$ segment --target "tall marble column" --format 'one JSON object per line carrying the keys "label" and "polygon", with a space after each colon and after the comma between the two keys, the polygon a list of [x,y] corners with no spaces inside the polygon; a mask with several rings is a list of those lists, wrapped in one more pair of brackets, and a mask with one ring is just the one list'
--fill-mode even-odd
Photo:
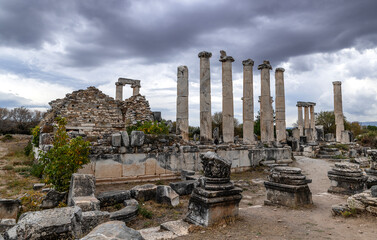
{"label": "tall marble column", "polygon": [[227,56],[225,51],[220,51],[221,55],[219,61],[222,62],[222,119],[223,141],[226,143],[234,143],[234,113],[233,98],[232,75],[232,63],[234,60],[232,56]]}
{"label": "tall marble column", "polygon": [[188,69],[187,66],[179,66],[177,70],[177,109],[176,130],[176,134],[182,136],[182,139],[188,141],[189,139],[189,124],[188,120],[189,100],[188,101],[189,95],[188,73]]}
{"label": "tall marble column", "polygon": [[276,68],[275,75],[275,110],[276,118],[275,116],[276,128],[276,140],[279,142],[286,142],[286,128],[285,107],[285,99],[284,78],[284,73],[285,69],[283,68]]}
{"label": "tall marble column", "polygon": [[211,106],[211,94],[210,71],[210,61],[209,59],[212,55],[212,53],[203,51],[198,54],[198,56],[200,59],[200,141],[203,143],[207,143],[212,140],[212,127]]}
{"label": "tall marble column", "polygon": [[336,140],[337,142],[341,142],[342,140],[342,131],[344,131],[344,121],[342,103],[342,99],[341,82],[339,81],[335,81],[333,82],[334,100],[334,110],[336,129]]}
{"label": "tall marble column", "polygon": [[139,95],[140,91],[140,86],[131,86],[133,89],[133,96]]}
{"label": "tall marble column", "polygon": [[304,131],[306,138],[307,136],[307,141],[310,141],[311,139],[310,125],[309,110],[309,106],[306,102],[303,106],[304,108]]}
{"label": "tall marble column", "polygon": [[243,67],[243,99],[242,97],[243,103],[243,144],[251,144],[255,143],[254,130],[254,113],[253,90],[253,71],[254,61],[250,59],[242,61]]}
{"label": "tall marble column", "polygon": [[269,142],[274,141],[273,126],[273,119],[272,104],[270,92],[270,71],[272,68],[269,61],[265,61],[260,65],[258,66],[258,70],[261,70],[261,86],[260,109],[260,120],[261,142]]}
{"label": "tall marble column", "polygon": [[124,84],[117,82],[115,83],[116,87],[116,95],[115,99],[118,100],[122,101],[123,99],[123,88]]}
{"label": "tall marble column", "polygon": [[300,136],[304,136],[304,132],[303,115],[303,109],[302,111],[303,103],[301,102],[297,102],[298,112],[298,127],[300,135]]}
{"label": "tall marble column", "polygon": [[314,106],[317,104],[313,102],[309,102],[310,118],[310,123],[311,137],[311,141],[316,141],[317,138],[316,137],[317,133],[316,135],[315,120],[315,115]]}

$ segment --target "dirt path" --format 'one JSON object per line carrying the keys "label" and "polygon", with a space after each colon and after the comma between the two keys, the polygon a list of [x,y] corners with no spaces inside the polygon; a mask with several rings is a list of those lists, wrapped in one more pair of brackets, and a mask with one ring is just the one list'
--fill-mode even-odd
{"label": "dirt path", "polygon": [[[326,193],[330,183],[327,173],[333,163],[320,159],[314,159],[303,157],[298,157],[294,165],[301,168],[306,175],[314,181],[309,186],[312,192],[314,205],[312,208],[292,209],[284,207],[264,206],[263,202],[265,198],[265,191],[261,184],[260,190],[255,192],[245,191],[243,200],[240,205],[240,215],[236,222],[228,225],[221,226],[211,229],[202,229],[202,230],[178,239],[212,239],[307,239],[376,239],[377,227],[377,218],[372,216],[366,216],[355,218],[332,217],[331,212],[331,205],[339,203],[345,202],[347,197],[330,194]],[[262,184],[263,182],[262,181],[253,181]]]}

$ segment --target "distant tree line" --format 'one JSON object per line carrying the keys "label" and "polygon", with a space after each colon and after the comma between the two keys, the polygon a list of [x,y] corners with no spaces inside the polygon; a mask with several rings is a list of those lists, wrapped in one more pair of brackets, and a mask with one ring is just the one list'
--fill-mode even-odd
{"label": "distant tree line", "polygon": [[24,107],[17,108],[11,109],[4,108],[0,108],[0,134],[30,134],[31,129],[35,127],[42,119],[44,114],[45,113],[37,110],[31,110]]}

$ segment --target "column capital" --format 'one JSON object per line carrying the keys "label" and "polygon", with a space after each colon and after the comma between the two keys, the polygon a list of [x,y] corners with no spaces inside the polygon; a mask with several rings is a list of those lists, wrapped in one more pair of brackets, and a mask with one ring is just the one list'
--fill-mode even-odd
{"label": "column capital", "polygon": [[316,103],[312,102],[307,102],[308,106],[316,106]]}
{"label": "column capital", "polygon": [[183,66],[178,66],[177,70],[178,68],[178,71],[182,71],[180,72],[187,70],[188,70],[187,66],[181,65]]}
{"label": "column capital", "polygon": [[118,86],[124,86],[125,84],[119,82],[115,82],[115,85]]}
{"label": "column capital", "polygon": [[272,66],[271,66],[269,61],[265,60],[264,60],[262,65],[261,63],[258,67],[258,71],[259,70],[266,68],[271,70],[272,68]]}
{"label": "column capital", "polygon": [[200,58],[208,58],[212,57],[212,53],[210,52],[203,51],[199,53],[198,56]]}
{"label": "column capital", "polygon": [[276,67],[275,72],[280,72],[278,71],[283,72],[286,70],[283,68],[277,68]]}
{"label": "column capital", "polygon": [[226,61],[234,62],[234,58],[230,56],[227,56],[225,51],[223,50],[221,50],[220,53],[220,57],[219,61],[222,62],[228,62]]}
{"label": "column capital", "polygon": [[333,85],[341,85],[343,83],[340,81],[335,81],[331,83],[333,83]]}
{"label": "column capital", "polygon": [[305,102],[299,101],[298,101],[296,105],[298,107],[303,107],[305,104]]}
{"label": "column capital", "polygon": [[254,61],[252,59],[249,59],[242,61],[243,66],[250,66],[248,65],[254,66]]}

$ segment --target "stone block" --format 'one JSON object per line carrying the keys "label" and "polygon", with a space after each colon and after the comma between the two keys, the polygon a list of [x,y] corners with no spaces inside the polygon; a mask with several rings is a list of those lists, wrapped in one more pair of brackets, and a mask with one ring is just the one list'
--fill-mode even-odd
{"label": "stone block", "polygon": [[128,199],[130,200],[125,200],[124,202],[124,206],[127,206],[125,207],[130,206],[134,206],[138,207],[139,205],[138,201],[134,199]]}
{"label": "stone block", "polygon": [[166,222],[161,224],[161,229],[167,230],[173,232],[175,235],[180,236],[188,235],[189,234],[190,224],[181,219],[181,220],[172,221]]}
{"label": "stone block", "polygon": [[16,199],[0,199],[0,219],[16,219],[17,217],[18,212],[21,206],[21,204],[20,200]]}
{"label": "stone block", "polygon": [[100,209],[100,201],[96,198],[93,196],[84,196],[82,197],[73,197],[71,201],[73,206],[76,206],[81,208],[83,212],[92,211],[99,211]]}
{"label": "stone block", "polygon": [[349,157],[352,158],[356,158],[357,156],[357,151],[354,149],[350,149],[349,152]]}
{"label": "stone block", "polygon": [[195,188],[197,187],[198,183],[198,181],[194,180],[185,180],[187,181],[173,182],[169,184],[172,189],[179,195],[181,196],[184,195],[190,195]]}
{"label": "stone block", "polygon": [[74,173],[71,178],[70,187],[68,197],[68,205],[71,206],[73,205],[72,200],[72,198],[76,197],[93,196],[94,198],[95,190],[95,186],[96,182],[94,176],[90,174],[80,174]]}
{"label": "stone block", "polygon": [[186,177],[189,176],[195,175],[195,171],[183,169],[181,171],[181,180],[184,180],[182,181],[186,180]]}
{"label": "stone block", "polygon": [[169,186],[159,185],[161,186],[157,186],[156,193],[156,199],[157,203],[164,203],[174,207],[178,205],[179,203],[179,195]]}
{"label": "stone block", "polygon": [[121,134],[119,133],[114,133],[116,134],[112,134],[112,146],[115,147],[120,147],[122,142],[121,140],[122,140]]}
{"label": "stone block", "polygon": [[130,145],[130,141],[129,136],[127,132],[128,131],[123,131],[121,132],[120,132],[122,140],[122,145],[126,147],[129,147]]}
{"label": "stone block", "polygon": [[95,174],[96,178],[118,178],[122,177],[122,164],[112,159],[107,159],[109,160],[100,160],[96,162],[95,169]]}
{"label": "stone block", "polygon": [[80,239],[83,240],[89,240],[110,239],[123,239],[142,240],[144,239],[139,232],[131,228],[128,228],[124,222],[120,221],[110,221],[99,225],[92,230],[88,235]]}
{"label": "stone block", "polygon": [[140,131],[132,131],[131,134],[131,146],[134,147],[141,147],[144,143],[145,136],[144,132]]}
{"label": "stone block", "polygon": [[120,190],[118,191],[104,192],[98,195],[97,198],[100,202],[101,207],[108,206],[110,206],[118,203],[122,203],[126,200],[132,199],[131,198],[131,191],[129,190]]}
{"label": "stone block", "polygon": [[139,201],[144,201],[155,200],[156,198],[156,194],[157,186],[153,184],[147,184],[143,185],[140,185],[136,186],[131,189],[131,197]]}
{"label": "stone block", "polygon": [[126,222],[128,222],[132,220],[137,216],[138,212],[138,206],[133,205],[129,205],[120,210],[113,212],[110,213],[110,219],[112,220],[116,220]]}
{"label": "stone block", "polygon": [[45,187],[45,183],[37,183],[33,184],[33,190],[38,191],[36,190],[40,190]]}
{"label": "stone block", "polygon": [[356,199],[351,196],[352,197],[348,197],[347,202],[348,207],[352,209],[355,209],[360,211],[364,211],[366,207],[362,202]]}
{"label": "stone block", "polygon": [[377,185],[373,186],[371,188],[371,195],[372,197],[376,197],[377,199]]}
{"label": "stone block", "polygon": [[60,202],[62,202],[66,203],[67,197],[67,192],[59,192],[53,189],[49,189],[49,190],[46,195],[42,201],[41,208],[47,209],[50,208],[54,208],[58,206]]}
{"label": "stone block", "polygon": [[28,212],[21,215],[17,224],[5,233],[5,239],[73,239],[78,238],[81,234],[82,210],[77,207],[65,207],[63,208],[57,208],[40,211]]}
{"label": "stone block", "polygon": [[156,121],[161,122],[162,118],[161,116],[161,112],[156,112],[158,111],[154,112],[153,111],[153,115],[154,121]]}
{"label": "stone block", "polygon": [[0,240],[3,240],[1,233],[5,232],[9,229],[13,227],[15,224],[16,226],[16,219],[0,219]]}
{"label": "stone block", "polygon": [[97,226],[110,220],[110,213],[106,211],[88,211],[82,213],[82,234],[84,235],[88,233]]}
{"label": "stone block", "polygon": [[146,160],[145,165],[145,175],[155,175],[156,173],[156,167],[157,163],[155,159],[151,158],[150,158]]}

